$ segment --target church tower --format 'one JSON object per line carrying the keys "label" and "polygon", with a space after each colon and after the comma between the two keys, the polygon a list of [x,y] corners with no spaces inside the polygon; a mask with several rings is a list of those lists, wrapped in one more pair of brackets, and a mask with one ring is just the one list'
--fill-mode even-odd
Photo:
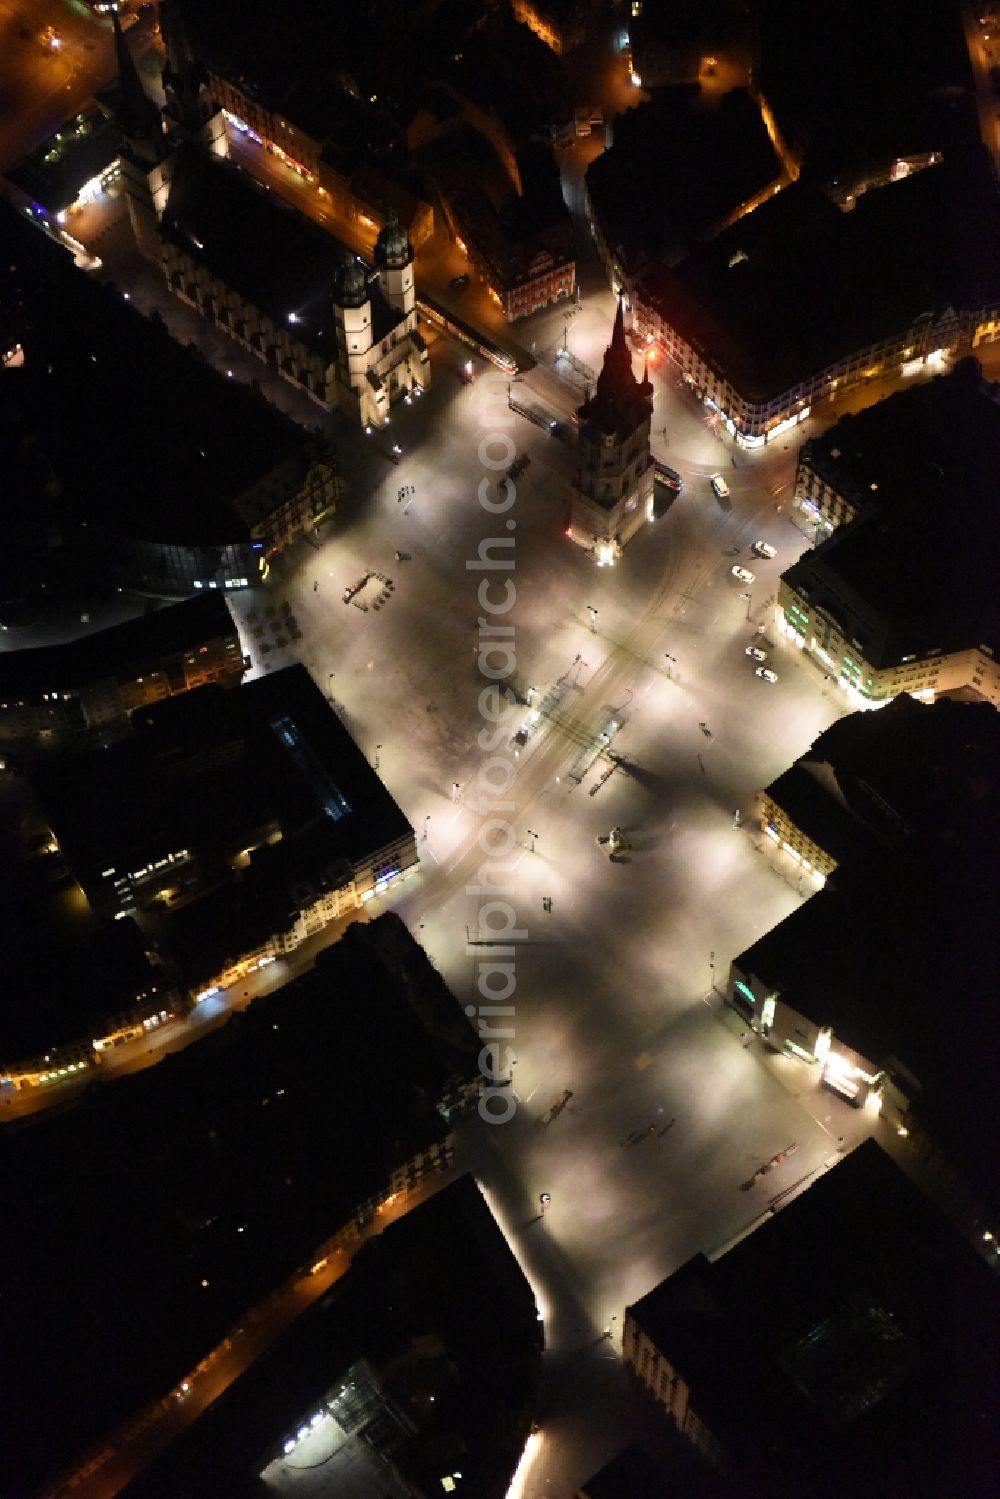
{"label": "church tower", "polygon": [[224,119],[221,110],[217,109],[208,91],[206,69],[197,61],[189,39],[180,0],[160,0],[160,27],[166,50],[166,63],[161,77],[166,98],[165,114],[171,135],[198,141],[214,154],[228,156]]}
{"label": "church tower", "polygon": [[118,75],[116,122],[123,137],[123,147],[120,159],[123,185],[133,231],[139,249],[150,258],[159,259],[158,220],[165,204],[168,185],[168,152],[159,109],[145,93],[122,29],[119,15],[116,9],[112,14]]}
{"label": "church tower", "polygon": [[[415,295],[413,271],[414,252],[405,232],[394,213],[387,221],[377,237],[374,253],[374,263],[380,274],[382,290],[390,304],[407,316],[415,311]],[[408,320],[406,328],[412,327]]]}
{"label": "church tower", "polygon": [[343,259],[335,274],[331,291],[337,343],[337,361],[338,383],[345,394],[350,390],[360,403],[362,423],[381,425],[386,414],[384,392],[375,389],[367,377],[372,360],[372,307],[366,271],[355,255],[345,251]]}
{"label": "church tower", "polygon": [[612,336],[593,395],[577,412],[579,427],[579,471],[571,503],[570,536],[580,544],[592,548],[600,566],[613,563],[629,540],[644,523],[653,519],[653,463],[649,445],[654,391],[645,369],[641,381],[636,379],[632,366],[632,354],[625,336],[622,304],[619,300]]}

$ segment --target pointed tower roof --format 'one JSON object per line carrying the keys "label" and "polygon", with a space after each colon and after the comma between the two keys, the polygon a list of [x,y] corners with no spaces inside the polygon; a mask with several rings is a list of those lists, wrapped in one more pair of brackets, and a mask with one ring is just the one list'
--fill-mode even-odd
{"label": "pointed tower roof", "polygon": [[112,12],[116,58],[118,66],[118,87],[117,122],[121,131],[133,153],[145,159],[156,160],[163,150],[163,135],[160,113],[156,105],[145,93],[123,31],[118,10]]}
{"label": "pointed tower roof", "polygon": [[641,383],[634,376],[632,354],[625,335],[623,304],[619,298],[612,335],[597,382],[595,395],[578,410],[579,421],[595,423],[606,434],[630,432],[649,416],[652,406],[653,389],[646,373]]}
{"label": "pointed tower roof", "polygon": [[406,232],[401,225],[394,211],[385,223],[377,238],[374,253],[375,264],[381,268],[401,268],[413,260],[413,251]]}
{"label": "pointed tower roof", "polygon": [[206,80],[205,70],[195,55],[189,37],[180,0],[160,0],[160,26],[166,49],[166,63],[162,75],[170,116],[195,133],[202,123],[199,101],[200,91]]}

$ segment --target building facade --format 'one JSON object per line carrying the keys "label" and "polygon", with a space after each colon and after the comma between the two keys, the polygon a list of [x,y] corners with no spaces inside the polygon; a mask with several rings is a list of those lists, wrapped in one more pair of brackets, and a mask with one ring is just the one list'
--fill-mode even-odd
{"label": "building facade", "polygon": [[0,743],[14,743],[34,738],[78,734],[125,720],[132,710],[202,685],[239,686],[245,667],[238,631],[222,596],[209,594],[114,628],[61,645],[0,654]]}
{"label": "building facade", "polygon": [[517,21],[526,25],[557,55],[562,55],[581,45],[586,37],[586,14],[584,6],[576,0],[513,0],[513,11]]}
{"label": "building facade", "polygon": [[650,448],[653,389],[647,375],[637,381],[632,368],[632,354],[624,332],[623,309],[619,301],[612,336],[594,394],[577,412],[579,429],[578,472],[571,494],[568,534],[572,540],[592,551],[599,565],[611,565],[642,525],[654,519],[653,497],[654,469]]}

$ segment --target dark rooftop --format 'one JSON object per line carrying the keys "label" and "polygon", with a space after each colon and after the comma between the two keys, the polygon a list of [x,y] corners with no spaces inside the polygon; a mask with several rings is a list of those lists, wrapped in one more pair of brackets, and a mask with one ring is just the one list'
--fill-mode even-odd
{"label": "dark rooftop", "polygon": [[[360,863],[373,852],[412,832],[406,818],[304,667],[299,663],[227,691],[210,685],[133,712],[136,735],[98,751],[78,752],[65,767],[60,761],[40,772],[40,791],[69,862],[91,880],[106,867],[137,869],[152,859],[183,848],[198,850],[211,869],[230,844],[239,849],[239,837],[276,820],[286,838],[293,840],[318,824],[326,829],[326,858]],[[214,810],[210,823],[203,817],[206,805]]]}
{"label": "dark rooftop", "polygon": [[0,652],[0,700],[53,691],[70,692],[109,677],[129,681],[161,662],[165,656],[182,653],[212,638],[238,634],[223,593],[210,591],[190,599],[61,644]]}
{"label": "dark rooftop", "polygon": [[[337,356],[332,294],[336,273],[348,252],[337,240],[236,166],[190,147],[182,152],[160,227],[161,234],[280,325],[293,326],[294,337],[332,363]],[[375,281],[372,285],[372,336],[377,343],[403,316],[386,301]]]}
{"label": "dark rooftop", "polygon": [[67,527],[89,521],[93,526],[154,540],[201,544],[247,541],[250,534],[229,504],[288,459],[306,462],[315,440],[251,389],[217,374],[193,347],[176,344],[160,321],[143,317],[110,285],[101,285],[75,266],[69,253],[8,206],[0,205],[0,229],[6,249],[0,271],[0,300],[14,305],[25,355],[23,366],[0,369],[0,453],[36,450],[46,458],[38,495],[24,494],[24,503],[52,508],[52,495]]}
{"label": "dark rooftop", "polygon": [[457,1080],[475,1078],[477,1041],[470,1026],[464,1052],[440,1042],[417,1018],[414,1007],[423,992],[444,990],[443,982],[394,915],[353,926],[339,943],[322,951],[313,970],[154,1068],[95,1089],[70,1113],[40,1115],[28,1128],[0,1133],[0,1183],[7,1212],[18,1225],[1,1269],[6,1353],[19,1370],[0,1395],[5,1444],[5,1486],[10,1493],[31,1493],[145,1402],[163,1397],[237,1322],[372,1197],[385,1192],[391,1171],[446,1136],[447,1126],[434,1104]]}
{"label": "dark rooftop", "polygon": [[781,994],[788,1004],[821,1025],[832,1025],[835,1034],[877,1066],[903,1066],[923,1088],[915,1108],[926,1127],[982,1201],[994,1201],[997,1189],[993,1140],[981,1125],[986,1111],[1000,1103],[994,1071],[982,1059],[997,1054],[1000,1036],[992,992],[983,979],[1000,958],[995,906],[1000,871],[998,797],[974,801],[937,836],[911,836],[894,849],[875,851],[840,867],[822,890],[739,955],[738,966]]}
{"label": "dark rooftop", "polygon": [[656,97],[615,117],[613,144],[587,167],[586,184],[595,213],[610,246],[630,275],[650,260],[660,257],[672,264],[742,204],[779,176],[781,169],[756,105],[747,91],[738,88],[724,94],[714,108],[706,106],[695,89],[680,87],[661,91]]}
{"label": "dark rooftop", "polygon": [[851,213],[841,212],[816,185],[802,177],[669,269],[661,262],[642,275],[638,291],[746,400],[772,400],[845,356],[901,333],[923,314],[990,306],[1000,294],[1000,265],[991,247],[1000,240],[1000,197],[988,154],[980,147],[862,196]]}
{"label": "dark rooftop", "polygon": [[82,187],[102,173],[121,154],[122,137],[110,110],[101,104],[95,104],[69,121],[55,134],[5,173],[7,180],[51,215],[67,209],[75,202]]}
{"label": "dark rooftop", "polygon": [[[540,1340],[533,1294],[471,1176],[465,1175],[391,1225],[358,1254],[347,1274],[158,1461],[125,1492],[130,1496],[202,1496],[241,1493],[250,1476],[282,1452],[283,1442],[331,1394],[343,1394],[344,1375],[350,1367],[357,1384],[360,1359],[380,1377],[385,1397],[402,1416],[402,1423],[377,1422],[368,1432],[377,1452],[387,1434],[393,1463],[422,1494],[438,1491],[441,1473],[455,1468],[460,1450],[463,1484],[476,1499],[503,1499],[524,1438],[534,1395]],[[481,1320],[486,1285],[496,1314],[490,1335],[491,1357],[482,1358]],[[361,1493],[350,1486],[339,1463],[343,1451],[327,1467],[330,1492]],[[387,1477],[366,1492],[389,1493]],[[284,1490],[279,1468],[271,1475],[279,1492]],[[401,1424],[409,1422],[412,1434],[401,1436]]]}
{"label": "dark rooftop", "polygon": [[[872,625],[847,626],[873,666],[893,665],[906,656],[986,645],[1000,653],[1000,605],[996,582],[1000,561],[1000,517],[996,505],[996,475],[1000,468],[1000,386],[981,380],[978,363],[968,358],[951,375],[896,394],[859,415],[841,422],[813,449],[823,473],[833,478],[843,469],[849,484],[867,486],[871,501],[854,521],[837,529],[819,548],[806,554],[783,575],[786,582],[843,623],[867,613]],[[886,567],[887,547],[892,546],[893,566]],[[947,506],[948,524],[942,523],[942,503]]]}
{"label": "dark rooftop", "polygon": [[796,0],[762,0],[755,8],[758,23],[759,85],[792,149],[804,154],[807,164],[824,180],[866,168],[886,165],[896,158],[934,151],[950,154],[979,141],[974,87],[959,4],[950,0],[900,10],[897,0],[839,0],[838,4],[804,7]]}
{"label": "dark rooftop", "polygon": [[17,845],[16,831],[4,821],[1,859],[5,880],[3,997],[0,1006],[0,1065],[11,1066],[52,1053],[56,1048],[89,1041],[106,1033],[110,1021],[136,1011],[147,1015],[139,996],[166,991],[165,980],[146,955],[147,942],[133,921],[100,920],[90,912],[78,888],[59,873],[65,868],[58,856],[42,853],[27,857]]}
{"label": "dark rooftop", "polygon": [[[947,1494],[987,1495],[1000,1457],[994,1414],[1000,1392],[1000,1295],[996,1278],[875,1142],[868,1140],[714,1264],[699,1255],[632,1307],[631,1313],[692,1389],[692,1404],[739,1466],[743,1493],[828,1499],[856,1491],[861,1474],[867,1487],[928,1499]],[[746,1393],[767,1391],[768,1415]]]}

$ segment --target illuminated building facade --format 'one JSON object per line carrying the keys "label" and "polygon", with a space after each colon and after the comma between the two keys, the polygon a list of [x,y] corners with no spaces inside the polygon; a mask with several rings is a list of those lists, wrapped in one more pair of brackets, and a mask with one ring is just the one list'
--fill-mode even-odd
{"label": "illuminated building facade", "polygon": [[[998,526],[993,498],[1000,455],[1000,387],[983,380],[978,362],[968,357],[950,375],[900,392],[860,414],[847,417],[803,448],[797,473],[794,504],[826,539],[781,575],[776,622],[785,639],[811,657],[857,707],[878,707],[903,692],[930,702],[943,695],[962,695],[1000,706],[1000,617],[996,605],[995,566]],[[882,567],[887,535],[896,554],[897,566]]]}
{"label": "illuminated building facade", "polygon": [[318,226],[272,198],[234,167],[189,150],[177,164],[160,226],[162,264],[169,288],[244,348],[325,409],[340,408],[361,426],[383,426],[392,402],[430,384],[430,365],[416,313],[412,246],[397,221],[390,221],[377,237],[374,271],[370,271]]}
{"label": "illuminated building facade", "polygon": [[418,863],[413,829],[301,665],[256,679],[229,693],[212,686],[137,709],[132,715],[133,735],[81,756],[68,780],[57,765],[43,770],[39,794],[64,856],[95,912],[108,919],[140,914],[161,923],[163,952],[172,960],[180,986],[200,999],[295,949],[339,916],[360,909]]}
{"label": "illuminated building facade", "polygon": [[[842,212],[819,187],[800,179],[672,265],[659,263],[640,273],[632,289],[635,329],[659,343],[695,391],[741,445],[760,446],[796,426],[819,403],[880,377],[901,376],[919,367],[941,367],[942,358],[986,341],[1000,322],[1000,274],[983,247],[994,231],[1000,236],[1000,198],[987,161],[975,151],[865,194],[850,212]],[[957,226],[971,217],[984,223],[983,237],[961,238]]]}
{"label": "illuminated building facade", "polygon": [[10,743],[37,737],[76,735],[125,721],[131,710],[202,685],[238,686],[245,668],[239,636],[222,593],[210,592],[65,644],[0,653],[0,741]]}
{"label": "illuminated building facade", "polygon": [[632,354],[625,336],[622,305],[619,301],[612,336],[593,396],[579,409],[578,472],[571,493],[568,535],[578,544],[591,550],[599,565],[611,565],[642,525],[654,519],[653,498],[654,470],[650,447],[653,389],[646,373],[640,382],[633,373]]}
{"label": "illuminated building facade", "polygon": [[586,10],[579,0],[513,0],[513,10],[516,20],[527,26],[558,56],[568,52],[583,44],[586,36]]}
{"label": "illuminated building facade", "polygon": [[83,110],[46,141],[5,173],[6,194],[10,201],[36,218],[71,231],[74,219],[87,204],[115,190],[121,175],[120,157],[122,141],[110,107],[98,102]]}

